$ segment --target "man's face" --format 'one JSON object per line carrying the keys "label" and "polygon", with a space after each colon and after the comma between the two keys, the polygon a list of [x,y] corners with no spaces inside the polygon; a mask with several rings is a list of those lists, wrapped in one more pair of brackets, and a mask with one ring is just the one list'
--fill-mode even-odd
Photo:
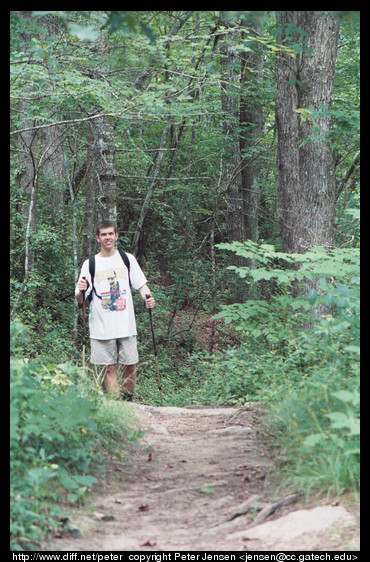
{"label": "man's face", "polygon": [[96,236],[96,240],[101,244],[101,246],[107,250],[109,250],[115,246],[115,243],[118,238],[118,232],[114,231],[113,227],[110,227],[106,228],[101,228],[99,232],[99,235]]}

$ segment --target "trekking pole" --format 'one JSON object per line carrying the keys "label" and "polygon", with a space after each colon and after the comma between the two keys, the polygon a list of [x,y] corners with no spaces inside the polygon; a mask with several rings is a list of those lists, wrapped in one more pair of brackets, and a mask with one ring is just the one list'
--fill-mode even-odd
{"label": "trekking pole", "polygon": [[[156,364],[157,377],[158,383],[158,387],[160,394],[160,401],[162,407],[163,405],[162,392],[161,381],[159,371],[157,352],[157,350],[154,332],[152,317],[152,312],[150,308],[148,308],[149,313],[150,323],[152,335],[153,345]],[[145,294],[146,299],[148,299],[152,296],[149,294]]]}
{"label": "trekking pole", "polygon": [[[86,291],[82,291],[83,299],[82,303],[83,317],[82,328],[83,326],[82,347],[82,351],[83,373],[83,379],[84,381],[86,377],[85,366],[85,360],[86,338],[86,302],[85,295]],[[83,277],[84,280],[86,280],[86,277]]]}

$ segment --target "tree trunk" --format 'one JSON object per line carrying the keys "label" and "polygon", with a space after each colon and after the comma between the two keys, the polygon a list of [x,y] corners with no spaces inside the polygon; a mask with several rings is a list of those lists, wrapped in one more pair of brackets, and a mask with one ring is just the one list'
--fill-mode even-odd
{"label": "tree trunk", "polygon": [[85,202],[83,226],[82,247],[82,261],[84,261],[90,257],[94,252],[95,248],[94,238],[95,226],[95,194],[96,172],[94,165],[94,152],[93,148],[94,142],[92,124],[89,128],[88,139],[88,149],[86,159],[87,165],[85,186],[86,184]]}
{"label": "tree trunk", "polygon": [[259,100],[257,79],[263,68],[263,56],[256,52],[241,53],[242,61],[241,86],[240,119],[240,137],[239,142],[242,161],[241,164],[241,189],[243,201],[245,239],[257,242],[258,238],[258,212],[260,193],[258,182],[259,171],[258,158],[253,150],[262,132],[264,121],[263,109]]}
{"label": "tree trunk", "polygon": [[[291,253],[295,252],[302,253],[312,247],[319,245],[330,247],[334,244],[335,164],[332,149],[328,141],[327,136],[331,129],[331,117],[328,111],[331,107],[339,25],[339,19],[335,13],[327,11],[280,11],[277,16],[278,24],[282,29],[281,41],[287,46],[291,45],[297,54],[293,58],[288,54],[281,54],[276,67],[276,118],[278,130],[278,150],[279,190],[283,247],[284,252]],[[311,110],[321,110],[319,115],[312,115]],[[298,28],[298,32],[290,33]]]}
{"label": "tree trunk", "polygon": [[[43,188],[46,188],[51,195],[50,200],[54,222],[62,224],[64,220],[65,204],[64,200],[65,196],[64,159],[64,151],[63,147],[64,133],[56,124],[40,131],[40,143],[42,148],[45,153],[43,171]],[[43,31],[41,34],[47,37],[58,35],[59,27],[58,19],[52,15],[48,14],[40,18],[38,22]],[[46,60],[44,63],[50,76],[55,72]],[[54,110],[56,114],[59,108],[55,106]]]}
{"label": "tree trunk", "polygon": [[117,218],[116,199],[116,175],[114,167],[114,156],[115,150],[113,126],[105,121],[104,118],[98,118],[93,120],[92,125],[94,137],[93,152],[93,167],[95,176],[96,210],[95,208],[97,222],[108,219],[116,222]]}
{"label": "tree trunk", "polygon": [[133,239],[132,252],[135,256],[138,254],[142,230],[146,215],[155,189],[159,182],[158,177],[160,173],[162,161],[164,154],[164,149],[166,144],[168,133],[171,127],[171,122],[169,122],[163,131],[158,152],[154,174],[154,178],[150,186],[141,209],[140,215],[138,221],[135,234]]}
{"label": "tree trunk", "polygon": [[[245,238],[244,217],[244,206],[241,188],[239,137],[239,113],[240,93],[239,88],[240,74],[238,68],[239,62],[235,45],[236,39],[231,36],[237,32],[232,31],[223,38],[220,46],[222,75],[221,86],[221,104],[223,115],[224,157],[223,163],[226,185],[228,227],[229,241],[238,241],[243,242]],[[230,258],[232,265],[243,265],[243,259],[232,252]],[[223,13],[221,23],[228,26],[227,19]]]}
{"label": "tree trunk", "polygon": [[64,220],[64,213],[65,209],[64,198],[64,164],[63,133],[59,130],[58,126],[53,126],[42,131],[40,135],[40,139],[42,147],[46,152],[45,161],[43,169],[43,188],[48,190],[51,195],[50,200],[52,208],[52,212],[55,223],[62,224]]}

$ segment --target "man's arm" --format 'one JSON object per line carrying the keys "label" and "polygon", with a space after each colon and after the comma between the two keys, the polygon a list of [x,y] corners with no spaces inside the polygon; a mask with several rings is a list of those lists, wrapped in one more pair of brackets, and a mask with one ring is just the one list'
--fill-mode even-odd
{"label": "man's arm", "polygon": [[152,296],[148,299],[147,300],[146,295],[150,294],[151,296],[151,292],[147,285],[146,284],[139,288],[139,292],[141,296],[145,301],[147,308],[154,308],[156,303],[155,304],[155,300]]}

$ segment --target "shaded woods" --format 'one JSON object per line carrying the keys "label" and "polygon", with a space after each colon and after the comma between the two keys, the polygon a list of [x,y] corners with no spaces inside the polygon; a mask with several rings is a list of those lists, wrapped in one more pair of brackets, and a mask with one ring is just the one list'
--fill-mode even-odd
{"label": "shaded woods", "polygon": [[[340,493],[358,488],[359,227],[359,12],[78,11],[58,12],[11,11],[10,253],[12,372],[13,538],[23,548],[33,548],[56,514],[47,504],[82,501],[94,479],[94,460],[85,452],[95,450],[104,458],[106,442],[124,434],[129,444],[137,438],[129,420],[116,428],[100,388],[99,375],[90,370],[87,383],[80,382],[81,327],[80,312],[72,297],[81,262],[96,251],[94,233],[96,220],[110,218],[118,223],[120,248],[135,254],[151,283],[158,305],[154,315],[165,405],[264,403],[271,419],[272,439],[285,454],[280,472],[285,484]],[[159,405],[147,313],[137,306],[141,361],[137,400]],[[58,420],[58,412],[67,407],[70,422]],[[52,447],[55,442],[63,443],[64,453]]]}

